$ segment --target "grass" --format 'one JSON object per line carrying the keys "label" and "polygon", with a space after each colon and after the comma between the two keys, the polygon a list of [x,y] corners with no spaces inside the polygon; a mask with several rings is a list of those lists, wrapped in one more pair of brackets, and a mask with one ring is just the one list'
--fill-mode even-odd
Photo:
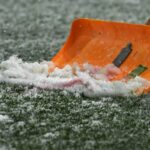
{"label": "grass", "polygon": [[[138,97],[134,97],[122,98],[118,97],[112,98],[108,97],[98,98],[88,98],[61,91],[47,91],[34,89],[33,87],[28,87],[6,84],[0,84],[0,114],[8,115],[10,120],[0,122],[0,148],[7,149],[15,149],[19,150],[36,149],[50,149],[55,150],[64,149],[68,150],[81,149],[87,149],[118,150],[122,149],[135,150],[146,150],[150,149],[150,102],[149,95]],[[75,1],[63,0],[0,0],[0,61],[5,60],[12,55],[17,55],[27,61],[32,61],[48,60],[58,51],[68,35],[71,21],[77,17],[87,17],[123,21],[142,23],[150,15],[149,4],[150,4],[149,0],[141,0],[121,1],[109,0],[105,1],[99,0],[77,0]]]}

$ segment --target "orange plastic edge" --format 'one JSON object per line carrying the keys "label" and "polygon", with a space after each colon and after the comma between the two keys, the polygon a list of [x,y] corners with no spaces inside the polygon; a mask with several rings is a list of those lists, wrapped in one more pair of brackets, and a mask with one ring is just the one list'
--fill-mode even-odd
{"label": "orange plastic edge", "polygon": [[[117,56],[121,49],[129,42],[131,42],[133,46],[133,50],[127,60],[122,64],[121,69],[123,73],[119,75],[116,79],[120,79],[126,76],[129,72],[135,68],[140,64],[144,65],[150,68],[150,58],[149,60],[150,52],[150,26],[146,25],[138,24],[133,24],[118,22],[99,20],[80,18],[82,19],[77,19],[73,21],[70,33],[68,38],[66,42],[59,52],[56,54],[52,60],[57,67],[62,68],[67,64],[72,64],[75,62],[79,64],[87,63],[99,66],[104,66],[112,63],[113,59]],[[149,69],[140,76],[150,81],[150,69]],[[150,91],[150,89],[146,91],[148,92]]]}

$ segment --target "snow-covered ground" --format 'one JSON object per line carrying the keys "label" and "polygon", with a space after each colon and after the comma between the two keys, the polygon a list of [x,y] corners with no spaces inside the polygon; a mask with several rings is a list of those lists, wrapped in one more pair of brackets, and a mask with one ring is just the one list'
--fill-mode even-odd
{"label": "snow-covered ground", "polygon": [[10,120],[10,118],[6,115],[1,115],[0,113],[0,122],[6,122]]}
{"label": "snow-covered ground", "polygon": [[[54,150],[62,149],[71,150],[81,149],[99,150],[125,150],[129,149],[136,150],[146,150],[150,149],[149,139],[150,137],[150,106],[149,95],[145,95],[138,97],[86,97],[78,93],[73,94],[64,90],[44,90],[36,88],[32,86],[24,86],[6,83],[0,83],[0,115],[9,117],[11,121],[0,121],[0,149],[13,150],[25,150],[29,149],[36,150],[40,149],[45,150],[49,149]],[[20,78],[29,84],[29,75],[33,82],[37,71],[32,70],[33,66],[41,67],[41,71],[39,74],[45,78],[46,72],[42,68],[47,68],[47,63],[59,50],[65,41],[70,31],[71,22],[76,18],[82,17],[138,23],[143,24],[150,14],[150,0],[0,0],[0,64],[9,59],[10,56],[17,55],[16,61],[21,58],[23,60],[22,65],[23,65],[31,63],[31,68],[26,69],[19,65],[18,68],[21,74],[13,70],[16,82]],[[11,79],[10,74],[5,76]],[[97,84],[92,78],[92,83]],[[3,70],[8,70],[9,66]],[[22,72],[27,73],[22,76]],[[42,63],[44,59],[46,62]],[[15,66],[11,68],[17,68]]]}

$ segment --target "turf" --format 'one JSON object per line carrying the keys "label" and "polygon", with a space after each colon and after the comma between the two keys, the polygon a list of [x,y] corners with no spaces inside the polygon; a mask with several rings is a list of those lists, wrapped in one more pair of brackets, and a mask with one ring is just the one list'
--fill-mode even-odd
{"label": "turf", "polygon": [[[122,150],[146,150],[150,149],[150,99],[148,95],[135,98],[130,97],[126,98],[115,97],[92,98],[88,98],[75,94],[67,93],[64,91],[48,91],[38,90],[32,87],[26,87],[7,84],[0,84],[0,114],[8,115],[10,119],[6,121],[0,121],[0,149],[9,149],[26,150],[31,149],[36,150],[41,149],[45,150],[47,149],[56,150],[63,149],[67,150],[82,149]],[[17,55],[24,60],[33,62],[35,61],[48,60],[58,51],[68,35],[71,21],[78,17],[86,17],[131,22],[142,23],[149,17],[150,11],[149,7],[150,1],[148,0],[73,0],[0,0],[0,61],[6,60],[8,58],[12,55]]]}

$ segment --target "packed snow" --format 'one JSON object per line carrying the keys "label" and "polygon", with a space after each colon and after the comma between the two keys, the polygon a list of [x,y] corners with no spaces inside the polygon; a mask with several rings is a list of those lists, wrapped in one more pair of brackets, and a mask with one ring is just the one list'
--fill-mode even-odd
{"label": "packed snow", "polygon": [[[142,78],[138,77],[125,81],[121,80],[117,81],[111,81],[115,76],[120,73],[120,69],[116,67],[112,64],[110,64],[104,67],[93,66],[89,64],[83,64],[82,70],[76,63],[72,67],[69,65],[67,65],[62,69],[55,67],[54,71],[50,73],[48,71],[49,68],[54,68],[55,65],[51,62],[44,61],[39,63],[39,62],[30,63],[24,62],[16,56],[11,56],[8,60],[1,62],[0,67],[0,82],[4,82],[8,83],[26,85],[31,85],[38,88],[45,89],[58,89],[70,91],[74,93],[78,93],[83,94],[90,97],[105,96],[130,96],[140,94],[142,93],[144,89],[150,87],[150,82]],[[138,92],[140,88],[140,93]]]}

